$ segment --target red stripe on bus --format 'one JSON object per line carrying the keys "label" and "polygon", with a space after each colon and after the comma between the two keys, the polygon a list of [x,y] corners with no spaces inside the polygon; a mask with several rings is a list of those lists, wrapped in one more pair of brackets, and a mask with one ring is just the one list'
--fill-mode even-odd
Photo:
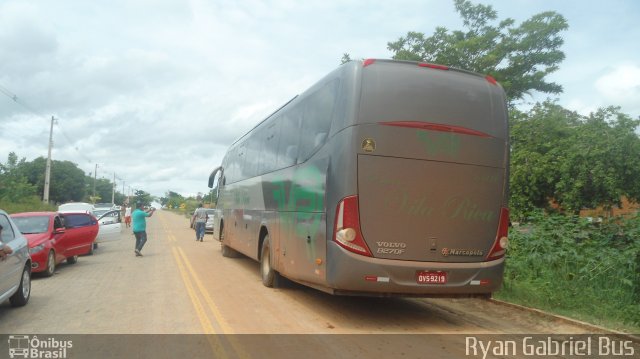
{"label": "red stripe on bus", "polygon": [[455,133],[469,135],[477,136],[487,138],[494,137],[486,133],[479,131],[463,127],[450,125],[431,123],[426,122],[410,121],[395,121],[391,122],[379,122],[379,124],[389,126],[411,128],[421,129],[434,131]]}
{"label": "red stripe on bus", "polygon": [[423,67],[435,69],[442,70],[449,70],[449,67],[441,65],[434,64],[428,63],[418,63],[419,68],[420,67]]}

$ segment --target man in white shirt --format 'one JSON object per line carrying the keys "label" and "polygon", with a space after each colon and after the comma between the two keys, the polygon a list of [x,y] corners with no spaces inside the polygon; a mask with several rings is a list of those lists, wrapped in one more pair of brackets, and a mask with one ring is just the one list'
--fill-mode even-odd
{"label": "man in white shirt", "polygon": [[205,208],[202,208],[202,204],[199,204],[194,214],[195,220],[196,237],[196,241],[201,241],[202,243],[205,233],[205,225],[208,218],[208,215]]}

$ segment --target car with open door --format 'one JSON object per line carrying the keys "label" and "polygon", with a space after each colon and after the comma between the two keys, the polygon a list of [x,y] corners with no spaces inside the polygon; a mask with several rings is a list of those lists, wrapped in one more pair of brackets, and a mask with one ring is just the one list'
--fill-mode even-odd
{"label": "car with open door", "polygon": [[57,265],[65,261],[69,264],[77,263],[78,256],[87,254],[92,250],[92,246],[98,233],[97,221],[88,213],[64,214],[56,212],[25,212],[10,215],[12,219],[29,242],[29,250],[32,260],[32,272],[40,273],[48,277],[53,275]]}
{"label": "car with open door", "polygon": [[118,240],[121,238],[122,224],[121,211],[113,209],[104,213],[97,219],[99,224],[99,229],[97,237],[95,242],[100,243]]}

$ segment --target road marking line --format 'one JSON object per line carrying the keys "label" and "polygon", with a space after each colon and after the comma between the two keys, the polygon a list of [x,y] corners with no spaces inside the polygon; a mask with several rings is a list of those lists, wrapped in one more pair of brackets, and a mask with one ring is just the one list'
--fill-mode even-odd
{"label": "road marking line", "polygon": [[172,251],[180,273],[188,294],[193,304],[201,324],[210,346],[218,358],[228,358],[228,357],[213,327],[195,291],[179,255],[177,249],[173,246]]}
{"label": "road marking line", "polygon": [[194,280],[195,283],[205,299],[205,301],[211,310],[217,322],[223,330],[224,334],[234,334],[233,330],[226,321],[222,315],[216,304],[214,303],[205,287],[203,285],[190,263],[186,257],[182,248],[178,247],[177,249],[186,265],[186,266]]}
{"label": "road marking line", "polygon": [[250,358],[251,356],[246,353],[242,347],[237,341],[233,335],[234,334],[233,330],[223,317],[219,309],[200,280],[181,247],[177,247],[177,250],[181,256],[195,283],[208,306],[215,318],[214,318],[218,324],[222,329],[224,334],[229,334],[226,336],[234,350],[236,355],[240,358]]}
{"label": "road marking line", "polygon": [[202,304],[198,298],[196,293],[190,280],[176,248],[174,246],[172,250],[180,273],[186,288],[189,296],[193,304],[202,325],[205,334],[216,334],[211,323],[203,308]]}

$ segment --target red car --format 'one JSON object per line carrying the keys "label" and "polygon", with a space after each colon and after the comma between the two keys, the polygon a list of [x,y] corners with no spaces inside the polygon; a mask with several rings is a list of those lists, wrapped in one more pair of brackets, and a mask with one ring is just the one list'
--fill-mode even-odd
{"label": "red car", "polygon": [[79,255],[92,253],[93,245],[99,230],[98,220],[92,214],[86,213],[29,212],[10,215],[12,219],[29,242],[29,250],[32,260],[32,272],[42,272],[46,277],[54,274],[56,265],[65,260],[70,264],[75,263]]}

